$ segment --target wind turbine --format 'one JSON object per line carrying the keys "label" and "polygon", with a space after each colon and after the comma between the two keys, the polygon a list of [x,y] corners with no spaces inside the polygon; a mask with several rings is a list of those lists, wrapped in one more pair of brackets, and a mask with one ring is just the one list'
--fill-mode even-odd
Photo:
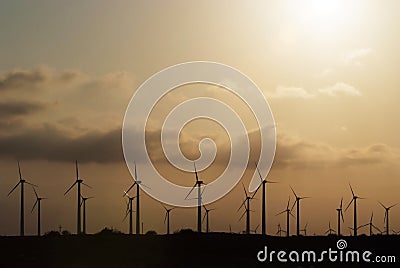
{"label": "wind turbine", "polygon": [[163,205],[162,205],[166,212],[164,220],[164,225],[167,220],[167,235],[171,234],[170,233],[170,213],[174,208],[175,210],[175,207],[171,208],[168,208]]}
{"label": "wind turbine", "polygon": [[351,204],[352,203],[354,202],[354,215],[353,224],[354,236],[357,236],[357,199],[365,199],[354,194],[354,192],[350,184],[349,184],[351,191],[352,195],[352,199],[351,201],[346,208],[345,211],[347,211],[347,210]]}
{"label": "wind turbine", "polygon": [[140,199],[139,197],[140,185],[145,187],[148,188],[150,188],[145,185],[139,180],[138,179],[137,175],[136,162],[134,170],[135,174],[135,179],[134,177],[135,182],[126,190],[124,196],[136,185],[136,226],[136,234],[140,234]]}
{"label": "wind turbine", "polygon": [[330,221],[329,224],[329,229],[324,233],[327,234],[329,233],[330,236],[331,234],[337,232],[335,230],[331,228]]}
{"label": "wind turbine", "polygon": [[20,236],[24,236],[24,183],[26,183],[32,186],[37,187],[37,185],[35,185],[29,182],[22,178],[20,164],[18,160],[19,181],[12,189],[8,194],[7,196],[8,196],[20,185],[21,185],[21,189],[20,206]]}
{"label": "wind turbine", "polygon": [[133,232],[132,224],[133,216],[132,218],[133,206],[133,201],[135,198],[136,197],[131,197],[128,193],[124,192],[124,196],[128,196],[127,207],[124,219],[122,220],[124,221],[128,215],[129,213],[129,234],[131,235]]}
{"label": "wind turbine", "polygon": [[247,192],[243,183],[242,184],[245,195],[245,199],[241,205],[238,209],[238,212],[244,205],[245,209],[245,213],[241,216],[239,220],[240,221],[244,215],[245,214],[246,214],[246,234],[250,234],[250,200],[254,198],[253,196],[249,196]]}
{"label": "wind turbine", "polygon": [[358,227],[358,229],[363,228],[361,227],[369,226],[369,235],[372,236],[373,234],[372,228],[376,229],[379,233],[382,233],[382,231],[377,227],[373,224],[373,212],[372,212],[369,223],[367,223]]}
{"label": "wind turbine", "polygon": [[311,198],[309,197],[303,197],[297,196],[297,195],[291,186],[290,187],[295,197],[295,202],[294,202],[292,207],[291,210],[293,210],[294,206],[297,204],[296,208],[297,212],[296,223],[296,233],[298,237],[300,234],[300,200],[308,198]]}
{"label": "wind turbine", "polygon": [[338,236],[341,236],[341,218],[344,223],[343,209],[342,211],[343,199],[342,197],[339,208],[336,209],[338,214]]}
{"label": "wind turbine", "polygon": [[253,194],[252,197],[254,197],[257,192],[262,185],[262,234],[265,235],[266,233],[266,184],[269,183],[276,183],[276,182],[265,180],[267,179],[263,179],[256,163],[255,164],[256,168],[261,181],[260,185],[258,186],[256,190]]}
{"label": "wind turbine", "polygon": [[37,210],[37,217],[38,215],[37,224],[37,235],[40,236],[41,234],[41,200],[47,199],[48,198],[39,197],[34,187],[32,185],[32,188],[34,191],[36,198],[36,200],[32,208],[31,213],[32,213],[36,205],[37,205],[38,209]]}
{"label": "wind turbine", "polygon": [[196,187],[197,186],[198,191],[198,195],[197,200],[198,198],[197,215],[197,229],[198,233],[201,233],[202,231],[202,220],[201,215],[202,199],[202,195],[201,186],[205,184],[204,182],[199,180],[198,177],[198,175],[195,163],[194,161],[194,168],[196,181],[195,183],[185,198],[186,199],[192,192]]}
{"label": "wind turbine", "polygon": [[93,197],[84,197],[82,194],[81,196],[82,199],[81,206],[83,205],[83,234],[86,234],[86,201],[89,199],[95,198]]}
{"label": "wind turbine", "polygon": [[290,216],[294,217],[289,208],[290,199],[290,195],[288,200],[286,209],[281,212],[275,215],[277,216],[281,214],[286,212],[286,225],[287,223],[286,230],[287,228],[286,232],[286,236],[289,237],[290,233],[289,231],[290,229],[290,218],[289,218]]}
{"label": "wind turbine", "polygon": [[205,209],[205,215],[204,213],[203,220],[202,219],[203,223],[205,219],[206,221],[206,233],[209,233],[210,228],[209,227],[209,212],[215,210],[214,208],[210,209],[207,209],[205,205],[203,205],[204,211]]}
{"label": "wind turbine", "polygon": [[277,229],[278,227],[276,234],[280,236],[281,236],[282,232],[284,232],[281,228],[280,222],[279,224],[278,222]]}
{"label": "wind turbine", "polygon": [[302,231],[304,234],[304,236],[307,236],[307,229],[308,223],[306,223],[304,227],[305,228],[299,231]]}
{"label": "wind turbine", "polygon": [[65,196],[76,184],[77,186],[77,234],[80,234],[81,232],[81,184],[82,184],[90,188],[92,188],[90,186],[84,183],[83,184],[83,180],[79,178],[78,162],[77,159],[75,163],[76,169],[76,180],[68,189],[64,194]]}
{"label": "wind turbine", "polygon": [[380,201],[379,204],[385,209],[384,224],[386,221],[386,235],[389,235],[389,213],[390,209],[398,204],[399,203],[397,203],[393,205],[388,207],[384,206]]}

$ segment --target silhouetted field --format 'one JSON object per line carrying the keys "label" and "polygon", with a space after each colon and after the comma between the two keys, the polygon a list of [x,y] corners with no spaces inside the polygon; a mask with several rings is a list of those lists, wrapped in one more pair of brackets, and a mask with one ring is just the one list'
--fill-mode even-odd
{"label": "silhouetted field", "polygon": [[377,265],[373,263],[368,264],[364,262],[356,263],[347,263],[341,262],[331,263],[327,262],[301,263],[281,263],[277,261],[275,252],[273,263],[267,262],[258,262],[257,253],[267,245],[269,251],[277,251],[284,250],[288,252],[293,251],[314,250],[319,252],[330,249],[337,250],[337,242],[340,238],[335,236],[281,237],[273,237],[269,236],[215,233],[206,234],[186,233],[185,234],[161,235],[126,235],[122,234],[92,235],[79,236],[75,235],[32,237],[0,237],[1,259],[1,267],[126,267],[371,267],[400,267],[400,236],[376,236],[342,237],[347,243],[347,248],[343,250],[359,250],[360,254],[364,251],[368,250],[372,252],[371,259],[376,255],[395,256],[397,264],[389,263]]}

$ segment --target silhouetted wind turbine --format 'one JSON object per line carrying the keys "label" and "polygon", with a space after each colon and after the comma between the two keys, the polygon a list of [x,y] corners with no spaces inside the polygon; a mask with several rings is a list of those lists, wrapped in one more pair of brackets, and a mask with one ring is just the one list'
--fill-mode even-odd
{"label": "silhouetted wind turbine", "polygon": [[92,188],[90,186],[84,183],[83,184],[83,180],[79,178],[78,162],[77,159],[75,163],[76,169],[76,180],[68,189],[64,194],[65,196],[76,184],[77,186],[77,234],[80,234],[81,232],[81,184],[82,184],[90,188]]}
{"label": "silhouetted wind turbine", "polygon": [[337,232],[335,230],[331,228],[330,221],[329,224],[329,229],[324,233],[327,234],[329,233],[330,236],[331,234]]}
{"label": "silhouetted wind turbine", "polygon": [[265,180],[267,179],[263,179],[256,163],[255,164],[256,168],[261,181],[260,185],[258,186],[256,190],[253,194],[252,197],[254,197],[257,192],[262,185],[262,234],[265,235],[266,233],[266,184],[269,183],[276,183],[276,182]]}
{"label": "silhouetted wind turbine", "polygon": [[205,209],[205,215],[204,213],[203,219],[202,221],[206,220],[206,233],[209,233],[210,228],[209,227],[209,212],[215,210],[214,208],[210,209],[207,209],[205,205],[203,205],[204,211]]}
{"label": "silhouetted wind turbine", "polygon": [[37,186],[29,182],[22,178],[20,164],[18,160],[19,181],[12,189],[8,194],[7,196],[8,196],[20,185],[21,185],[21,189],[20,208],[20,236],[24,236],[24,183],[26,183],[32,186],[37,187]]}
{"label": "silhouetted wind turbine", "polygon": [[86,201],[89,199],[95,198],[93,197],[84,197],[82,194],[81,196],[82,199],[81,206],[83,205],[83,234],[86,234]]}
{"label": "silhouetted wind turbine", "polygon": [[279,222],[277,226],[277,229],[278,227],[276,234],[280,236],[281,236],[282,232],[281,226]]}
{"label": "silhouetted wind turbine", "polygon": [[293,213],[292,215],[290,208],[289,210],[290,197],[290,195],[288,200],[286,209],[281,212],[275,215],[277,216],[281,214],[286,212],[286,222],[287,226],[286,227],[287,231],[286,229],[286,235],[288,238],[290,234],[289,230],[290,232],[290,216],[294,217]]}
{"label": "silhouetted wind turbine", "polygon": [[199,180],[198,177],[198,175],[195,163],[194,161],[194,168],[196,181],[194,185],[189,192],[185,198],[186,199],[192,192],[196,187],[197,186],[198,191],[198,195],[197,200],[198,198],[197,215],[197,229],[198,233],[201,233],[202,231],[202,216],[201,218],[202,197],[201,186],[205,184],[204,182]]}
{"label": "silhouetted wind turbine", "polygon": [[36,200],[32,208],[31,213],[32,213],[36,205],[37,205],[38,209],[37,210],[37,218],[38,216],[37,223],[37,235],[40,236],[41,234],[41,200],[47,199],[48,198],[39,197],[34,187],[32,185],[32,188],[34,191],[36,198]]}
{"label": "silhouetted wind turbine", "polygon": [[338,213],[338,236],[341,236],[341,218],[344,223],[343,209],[342,211],[343,199],[342,197],[340,204],[340,207],[336,209]]}
{"label": "silhouetted wind turbine", "polygon": [[167,220],[167,235],[171,234],[170,233],[170,213],[174,208],[175,210],[175,207],[171,208],[168,208],[163,205],[162,205],[166,212],[165,214],[164,221],[164,225]]}
{"label": "silhouetted wind turbine", "polygon": [[399,203],[397,203],[393,205],[388,207],[384,206],[380,201],[379,204],[385,209],[384,224],[386,221],[386,235],[389,235],[389,213],[390,209],[398,204]]}
{"label": "silhouetted wind turbine", "polygon": [[305,228],[299,231],[302,231],[304,234],[304,236],[307,236],[307,229],[308,223],[306,223],[304,227]]}
{"label": "silhouetted wind turbine", "polygon": [[373,212],[372,212],[369,223],[359,226],[358,229],[363,228],[361,227],[369,226],[369,235],[372,236],[373,234],[372,228],[374,228],[380,233],[382,233],[382,231],[377,227],[373,224]]}
{"label": "silhouetted wind turbine", "polygon": [[129,213],[129,234],[131,235],[133,232],[132,224],[133,218],[132,214],[133,210],[133,201],[135,198],[136,197],[131,197],[128,193],[124,192],[124,196],[127,196],[128,198],[127,205],[126,203],[127,207],[125,214],[125,216],[123,220],[124,221],[128,215]]}
{"label": "silhouetted wind turbine", "polygon": [[294,207],[297,203],[296,209],[297,211],[296,222],[296,233],[298,237],[300,234],[300,200],[308,198],[311,198],[309,197],[303,197],[297,196],[297,195],[291,186],[290,187],[295,197],[295,202],[294,202],[292,207],[291,209],[292,211]]}
{"label": "silhouetted wind turbine", "polygon": [[142,186],[148,188],[150,188],[145,185],[139,180],[138,179],[137,175],[136,162],[135,165],[135,179],[134,177],[135,182],[126,190],[124,196],[136,185],[136,225],[136,234],[140,234],[140,201],[139,194],[140,186]]}
{"label": "silhouetted wind turbine", "polygon": [[352,199],[351,201],[346,208],[345,211],[347,211],[347,210],[351,204],[352,203],[354,202],[354,215],[353,224],[354,236],[357,236],[357,199],[365,199],[361,197],[355,195],[353,190],[350,184],[349,184],[351,191],[352,195]]}
{"label": "silhouetted wind turbine", "polygon": [[[245,195],[245,199],[241,205],[238,209],[238,211],[239,211],[241,207],[245,206],[246,220],[246,234],[250,234],[250,200],[254,198],[253,196],[249,196],[247,192],[243,183],[242,184]],[[239,221],[240,221],[244,214],[240,217]]]}

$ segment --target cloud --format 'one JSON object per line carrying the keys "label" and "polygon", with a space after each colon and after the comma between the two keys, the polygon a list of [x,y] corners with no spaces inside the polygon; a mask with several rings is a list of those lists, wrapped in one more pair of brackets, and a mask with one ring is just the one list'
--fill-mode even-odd
{"label": "cloud", "polygon": [[286,135],[278,135],[276,154],[274,164],[274,168],[279,168],[283,169],[290,168],[302,169],[313,168],[322,168],[333,167],[341,168],[364,165],[381,164],[395,164],[400,158],[400,154],[398,150],[387,145],[379,143],[357,148],[342,148],[334,147],[324,143],[312,142],[304,140],[299,138]]}
{"label": "cloud", "polygon": [[318,90],[320,94],[331,96],[345,95],[350,96],[362,96],[362,93],[353,86],[347,84],[345,83],[339,82],[335,84],[335,85],[324,88]]}
{"label": "cloud", "polygon": [[0,102],[0,121],[3,120],[9,120],[14,118],[18,116],[21,116],[37,112],[44,109],[46,105],[42,104],[33,102],[15,101],[11,101],[7,102]]}
{"label": "cloud", "polygon": [[0,158],[4,159],[37,160],[60,161],[71,161],[78,159],[83,162],[90,162],[109,163],[122,161],[121,133],[120,129],[111,130],[106,132],[90,131],[83,135],[75,137],[71,136],[52,125],[43,125],[42,127],[33,129],[27,129],[19,134],[0,136]]}
{"label": "cloud", "polygon": [[367,48],[364,48],[360,49],[354,50],[344,55],[343,60],[345,64],[350,65],[357,65],[357,66],[361,65],[361,60],[371,54],[372,50],[373,49]]}
{"label": "cloud", "polygon": [[51,73],[48,68],[42,66],[32,70],[16,69],[2,75],[0,75],[0,91],[15,89],[32,89],[44,83],[50,79]]}
{"label": "cloud", "polygon": [[271,93],[267,93],[267,96],[271,98],[275,98],[279,99],[284,98],[294,98],[311,99],[315,97],[316,96],[312,94],[300,87],[290,87],[278,86],[275,91],[276,92]]}
{"label": "cloud", "polygon": [[330,96],[333,97],[341,95],[350,96],[362,96],[362,93],[353,86],[342,82],[339,82],[331,86],[325,87],[327,88],[318,89],[316,93],[310,92],[300,87],[290,87],[278,86],[275,91],[276,92],[270,93],[266,93],[267,97],[271,98],[280,99],[288,98],[307,99],[314,99],[320,95]]}

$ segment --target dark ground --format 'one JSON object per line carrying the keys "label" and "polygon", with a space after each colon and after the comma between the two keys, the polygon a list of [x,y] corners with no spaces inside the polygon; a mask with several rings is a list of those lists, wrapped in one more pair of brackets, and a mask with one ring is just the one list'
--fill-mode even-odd
{"label": "dark ground", "polygon": [[76,236],[78,235],[31,237],[0,237],[0,267],[97,267],[237,267],[392,267],[400,267],[400,236],[375,236],[343,237],[347,243],[347,248],[342,251],[358,249],[361,253],[366,250],[372,251],[371,260],[377,255],[395,256],[398,264],[381,264],[360,262],[358,265],[354,263],[290,263],[282,264],[277,261],[275,252],[275,262],[258,262],[257,257],[258,252],[268,245],[268,251],[277,251],[284,250],[288,253],[292,250],[315,250],[318,255],[324,250],[337,250],[336,242],[340,239],[335,236],[321,237],[315,236],[286,238],[256,235],[222,234],[215,233],[207,234],[185,233],[186,234],[160,235],[127,235],[117,234]]}

